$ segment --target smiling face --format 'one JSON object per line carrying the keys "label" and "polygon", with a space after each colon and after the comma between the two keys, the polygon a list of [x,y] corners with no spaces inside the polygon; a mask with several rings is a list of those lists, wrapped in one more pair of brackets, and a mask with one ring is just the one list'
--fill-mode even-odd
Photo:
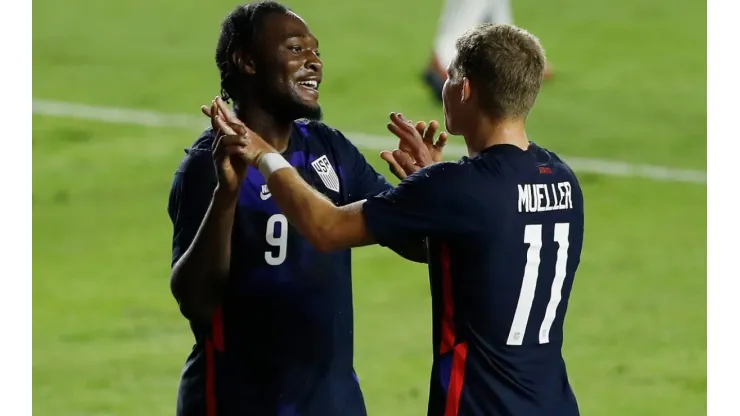
{"label": "smiling face", "polygon": [[290,121],[301,118],[314,119],[321,119],[321,109],[318,102],[323,64],[319,56],[317,39],[313,36],[305,22],[295,14],[290,12],[286,14],[276,13],[266,17],[261,33],[258,52],[254,57],[254,85],[260,101],[279,119]]}

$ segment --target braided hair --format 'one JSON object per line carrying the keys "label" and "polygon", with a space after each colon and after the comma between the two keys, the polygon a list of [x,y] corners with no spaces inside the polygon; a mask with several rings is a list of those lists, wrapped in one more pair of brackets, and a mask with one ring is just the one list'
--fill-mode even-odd
{"label": "braided hair", "polygon": [[275,1],[258,1],[238,6],[223,21],[216,49],[216,63],[220,73],[221,97],[227,102],[232,99],[237,101],[245,97],[240,97],[241,92],[241,73],[237,63],[232,59],[234,52],[239,50],[252,52],[255,48],[258,37],[266,17],[273,13],[288,13],[291,9]]}

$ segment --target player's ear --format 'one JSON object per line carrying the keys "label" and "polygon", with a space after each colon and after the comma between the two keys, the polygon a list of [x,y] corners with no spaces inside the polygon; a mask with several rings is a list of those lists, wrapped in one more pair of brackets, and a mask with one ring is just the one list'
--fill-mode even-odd
{"label": "player's ear", "polygon": [[471,94],[471,88],[469,79],[465,76],[462,80],[461,97],[461,103],[464,103],[470,100]]}
{"label": "player's ear", "polygon": [[252,75],[256,73],[256,68],[253,59],[248,55],[240,51],[235,51],[232,55],[232,59],[235,64],[239,69],[241,71],[247,74]]}

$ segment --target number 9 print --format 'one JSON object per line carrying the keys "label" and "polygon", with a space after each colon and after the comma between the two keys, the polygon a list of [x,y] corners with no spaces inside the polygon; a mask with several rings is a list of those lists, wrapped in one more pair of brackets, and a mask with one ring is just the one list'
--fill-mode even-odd
{"label": "number 9 print", "polygon": [[273,266],[277,266],[281,264],[285,261],[287,255],[288,231],[288,222],[286,217],[282,214],[274,214],[267,220],[265,237],[267,243],[272,246],[277,248],[277,254],[269,250],[264,253],[264,257],[267,264]]}

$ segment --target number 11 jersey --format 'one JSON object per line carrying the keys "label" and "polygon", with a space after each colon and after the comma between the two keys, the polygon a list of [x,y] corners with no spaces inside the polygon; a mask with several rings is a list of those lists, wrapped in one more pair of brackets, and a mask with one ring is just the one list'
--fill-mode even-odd
{"label": "number 11 jersey", "polygon": [[575,416],[580,413],[571,389],[561,351],[563,343],[563,324],[574,276],[580,260],[584,227],[583,195],[574,173],[557,155],[531,143],[527,151],[511,145],[494,145],[475,157],[432,165],[410,176],[392,190],[368,200],[362,207],[369,231],[381,245],[388,245],[400,239],[427,238],[433,313],[433,362],[428,415],[434,416]]}
{"label": "number 11 jersey", "polygon": [[[209,322],[189,321],[196,341],[182,374],[178,398],[177,416],[272,415],[361,416],[366,414],[363,398],[353,366],[353,317],[350,250],[328,253],[317,252],[288,222],[280,212],[260,171],[250,167],[241,190],[233,227],[230,275],[222,304]],[[288,149],[283,154],[307,182],[337,205],[343,205],[375,195],[391,188],[390,184],[371,167],[355,147],[339,132],[319,122],[295,122]],[[210,128],[194,144],[178,169],[170,194],[169,211],[174,227],[172,265],[186,251],[194,238],[211,200],[216,184],[211,148],[215,138]]]}

